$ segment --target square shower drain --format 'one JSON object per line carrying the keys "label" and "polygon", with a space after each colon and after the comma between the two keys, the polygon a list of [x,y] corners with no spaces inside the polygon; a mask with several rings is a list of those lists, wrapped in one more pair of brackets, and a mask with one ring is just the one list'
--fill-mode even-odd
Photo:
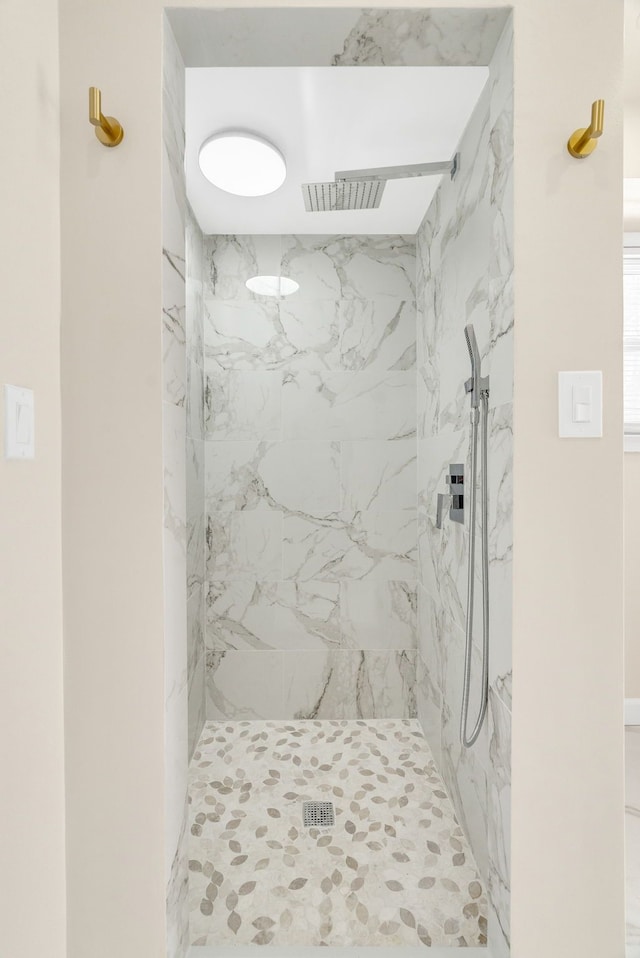
{"label": "square shower drain", "polygon": [[335,814],[333,802],[307,801],[303,803],[303,823],[305,827],[329,827],[335,825]]}

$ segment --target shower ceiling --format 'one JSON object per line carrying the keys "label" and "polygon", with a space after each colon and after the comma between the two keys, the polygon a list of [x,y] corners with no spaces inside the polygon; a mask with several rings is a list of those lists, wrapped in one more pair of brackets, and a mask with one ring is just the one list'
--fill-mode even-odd
{"label": "shower ceiling", "polygon": [[[487,67],[320,67],[196,68],[186,70],[186,173],[188,198],[201,227],[206,234],[315,233],[415,233],[442,177],[431,177],[389,181],[379,209],[319,213],[305,212],[300,184],[333,179],[336,170],[441,161],[452,158],[488,77]],[[263,197],[239,197],[223,192],[205,180],[198,166],[198,152],[205,138],[227,129],[251,131],[276,144],[287,162],[287,178],[280,190]],[[474,158],[462,155],[461,164],[473,163]]]}

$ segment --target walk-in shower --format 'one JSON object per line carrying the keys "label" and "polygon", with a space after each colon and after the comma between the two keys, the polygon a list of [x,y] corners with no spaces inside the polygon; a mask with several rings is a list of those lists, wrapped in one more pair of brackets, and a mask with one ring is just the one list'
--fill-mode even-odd
{"label": "walk-in shower", "polygon": [[[510,624],[505,610],[510,578],[511,295],[511,36],[508,10],[475,11],[316,9],[169,10],[166,30],[163,306],[166,538],[165,589],[175,629],[167,635],[167,885],[169,958],[226,946],[481,946],[508,937],[508,739],[510,699]],[[221,188],[197,163],[202,146],[221,132],[243,129],[275,145],[287,167],[283,183],[262,195]],[[437,531],[438,486],[448,474],[450,523]],[[484,650],[480,661],[480,550],[482,554]],[[491,575],[491,657],[489,661],[487,567]],[[465,331],[472,363],[467,406]],[[491,373],[491,404],[479,357]]]}

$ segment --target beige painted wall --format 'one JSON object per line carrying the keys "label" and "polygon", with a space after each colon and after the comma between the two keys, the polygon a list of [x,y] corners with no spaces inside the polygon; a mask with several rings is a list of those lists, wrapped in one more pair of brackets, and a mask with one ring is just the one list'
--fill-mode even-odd
{"label": "beige painted wall", "polygon": [[[513,866],[512,942],[515,958],[598,958],[623,955],[622,634],[622,579],[620,323],[602,323],[602,316],[620,316],[621,100],[622,7],[598,0],[584,17],[584,0],[515,0],[515,234],[516,268],[514,533]],[[67,645],[70,958],[136,958],[162,955],[162,667],[160,299],[161,0],[61,0],[62,95],[63,307],[65,578]],[[605,438],[599,441],[560,441],[557,437],[556,373],[559,369],[604,369]],[[85,120],[86,86],[103,84],[106,108],[123,118],[128,137],[118,152],[97,149]],[[569,133],[586,119],[592,98],[608,99],[607,132],[594,158],[578,164],[563,148]]]}
{"label": "beige painted wall", "polygon": [[629,698],[640,698],[640,512],[640,453],[626,453],[624,457],[624,516],[625,544],[624,548],[625,570],[624,580],[625,586],[625,695]]}
{"label": "beige painted wall", "polygon": [[[0,99],[4,145],[0,153],[0,212],[2,224],[0,350],[0,382],[33,388],[36,406],[36,458],[32,461],[0,461],[0,861],[0,955],[23,958],[41,955],[65,957],[64,773],[60,494],[60,306],[59,99],[57,25],[57,0],[6,0],[0,4]],[[5,421],[0,397],[0,432]]]}
{"label": "beige painted wall", "polygon": [[[624,491],[625,631],[625,695],[629,698],[640,698],[640,458],[640,453],[627,453],[624,457]],[[640,0],[625,0],[624,114],[624,177],[640,179]],[[640,219],[625,216],[624,226],[626,231],[640,231]]]}
{"label": "beige painted wall", "polygon": [[[164,719],[162,551],[163,499],[161,356],[161,18],[157,3],[69,0],[60,6],[62,141],[62,306],[63,534],[65,619],[65,683],[69,958],[134,958],[164,956]],[[100,146],[87,120],[88,87],[93,84],[103,89],[103,112],[118,116],[125,128],[124,144],[113,150]]]}

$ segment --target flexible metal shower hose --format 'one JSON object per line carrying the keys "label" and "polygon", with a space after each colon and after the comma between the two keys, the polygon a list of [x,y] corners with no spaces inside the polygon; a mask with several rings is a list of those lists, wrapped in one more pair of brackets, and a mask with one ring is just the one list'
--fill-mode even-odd
{"label": "flexible metal shower hose", "polygon": [[[489,619],[489,581],[488,530],[488,470],[487,463],[488,441],[488,389],[481,391],[481,408],[471,408],[471,439],[469,533],[468,578],[466,616],[465,655],[460,733],[463,746],[469,749],[478,738],[487,711],[488,701]],[[475,553],[477,497],[477,457],[478,417],[481,421],[481,484],[482,490],[481,513],[482,585],[483,591],[483,627],[481,700],[478,715],[472,732],[467,734],[473,645],[473,619],[475,588]]]}

